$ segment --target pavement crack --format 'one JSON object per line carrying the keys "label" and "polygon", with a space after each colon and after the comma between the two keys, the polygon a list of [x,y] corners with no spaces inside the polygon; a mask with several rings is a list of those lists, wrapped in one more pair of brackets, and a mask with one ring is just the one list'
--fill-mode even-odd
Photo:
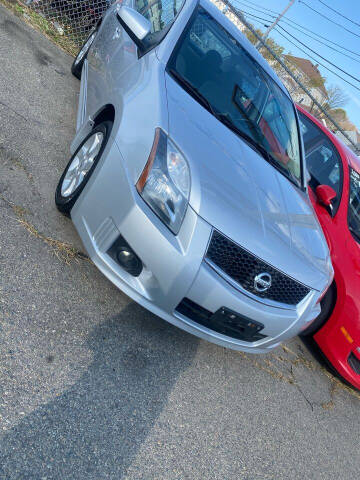
{"label": "pavement crack", "polygon": [[[5,108],[9,110],[20,118],[21,118],[25,121],[28,122],[28,119],[11,107],[2,101],[0,99],[0,104],[5,107]],[[41,123],[35,120],[31,120],[38,124],[40,124]]]}
{"label": "pavement crack", "polygon": [[[267,358],[259,360],[256,357],[250,356],[243,352],[238,352],[242,357],[252,363],[254,367],[268,374],[276,380],[295,386],[313,411],[315,406],[320,406],[326,409],[332,409],[335,405],[334,395],[336,391],[341,390],[345,391],[360,401],[360,393],[345,384],[335,377],[325,368],[316,364],[312,361],[307,359],[303,356],[300,356],[289,348],[287,345],[282,345],[281,348],[289,357],[280,354],[271,354],[273,360],[283,365],[287,373],[283,373],[275,363]],[[329,379],[332,384],[330,391],[330,401],[319,404],[317,402],[313,402],[307,397],[295,376],[294,367],[303,366],[309,372],[316,372],[320,371]]]}
{"label": "pavement crack", "polygon": [[314,410],[314,406],[313,404],[305,394],[299,384],[296,380],[293,370],[293,365],[291,365],[290,370],[291,375],[293,380],[293,384],[295,385],[302,396],[310,407],[313,412]]}

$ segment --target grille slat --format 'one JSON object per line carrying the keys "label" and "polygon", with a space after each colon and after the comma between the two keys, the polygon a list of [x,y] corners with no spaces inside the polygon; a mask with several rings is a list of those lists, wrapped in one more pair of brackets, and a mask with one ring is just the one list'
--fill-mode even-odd
{"label": "grille slat", "polygon": [[[289,305],[297,305],[310,292],[310,288],[296,281],[263,261],[218,232],[214,231],[207,251],[206,258],[215,265],[234,281],[244,289],[258,297]],[[259,292],[255,289],[254,282],[256,276],[265,272],[270,274],[272,279],[271,286],[266,292]]]}

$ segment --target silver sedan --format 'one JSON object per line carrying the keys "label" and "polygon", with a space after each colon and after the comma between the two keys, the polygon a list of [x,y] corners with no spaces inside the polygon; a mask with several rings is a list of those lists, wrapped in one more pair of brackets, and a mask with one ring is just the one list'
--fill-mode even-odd
{"label": "silver sedan", "polygon": [[151,2],[129,0],[111,7],[78,54],[71,70],[81,81],[76,135],[71,147],[72,157],[59,182],[56,193],[56,203],[60,211],[70,216],[93,262],[112,282],[133,299],[162,318],[193,334],[226,347],[251,352],[266,352],[307,328],[320,313],[320,301],[332,280],[333,272],[326,243],[307,195],[303,150],[296,111],[288,93],[269,66],[242,34],[209,0],[178,0]]}

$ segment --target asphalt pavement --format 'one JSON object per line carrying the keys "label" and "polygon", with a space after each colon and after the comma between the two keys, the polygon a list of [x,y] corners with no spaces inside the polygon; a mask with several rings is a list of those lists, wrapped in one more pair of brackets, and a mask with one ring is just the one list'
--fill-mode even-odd
{"label": "asphalt pavement", "polygon": [[54,204],[54,189],[69,157],[69,145],[74,134],[79,83],[70,73],[72,58],[0,5],[0,480],[100,480],[104,479],[151,480],[213,479],[230,480],[322,480],[354,480],[360,472],[359,435],[360,395],[338,382],[313,358],[298,338],[266,356],[252,356],[231,351],[197,339],[156,317],[133,302],[106,280],[82,254],[83,248],[71,222],[58,213]]}

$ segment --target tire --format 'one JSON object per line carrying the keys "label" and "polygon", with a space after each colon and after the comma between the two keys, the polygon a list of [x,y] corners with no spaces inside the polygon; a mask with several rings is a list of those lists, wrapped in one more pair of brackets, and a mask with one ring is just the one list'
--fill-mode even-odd
{"label": "tire", "polygon": [[112,125],[111,121],[105,121],[97,126],[87,135],[71,158],[62,175],[58,183],[55,194],[55,203],[59,211],[69,217],[72,208],[86,185],[103,153],[111,131]]}
{"label": "tire", "polygon": [[71,71],[74,76],[80,80],[81,78],[81,74],[84,61],[86,58],[91,46],[94,41],[97,34],[97,28],[90,33],[90,34],[85,42],[79,51],[79,52],[74,60],[73,65],[72,63]]}
{"label": "tire", "polygon": [[307,329],[300,334],[301,337],[306,337],[314,335],[326,322],[330,316],[334,308],[336,301],[336,287],[334,282],[329,288],[327,292],[321,302],[321,312],[319,315]]}

